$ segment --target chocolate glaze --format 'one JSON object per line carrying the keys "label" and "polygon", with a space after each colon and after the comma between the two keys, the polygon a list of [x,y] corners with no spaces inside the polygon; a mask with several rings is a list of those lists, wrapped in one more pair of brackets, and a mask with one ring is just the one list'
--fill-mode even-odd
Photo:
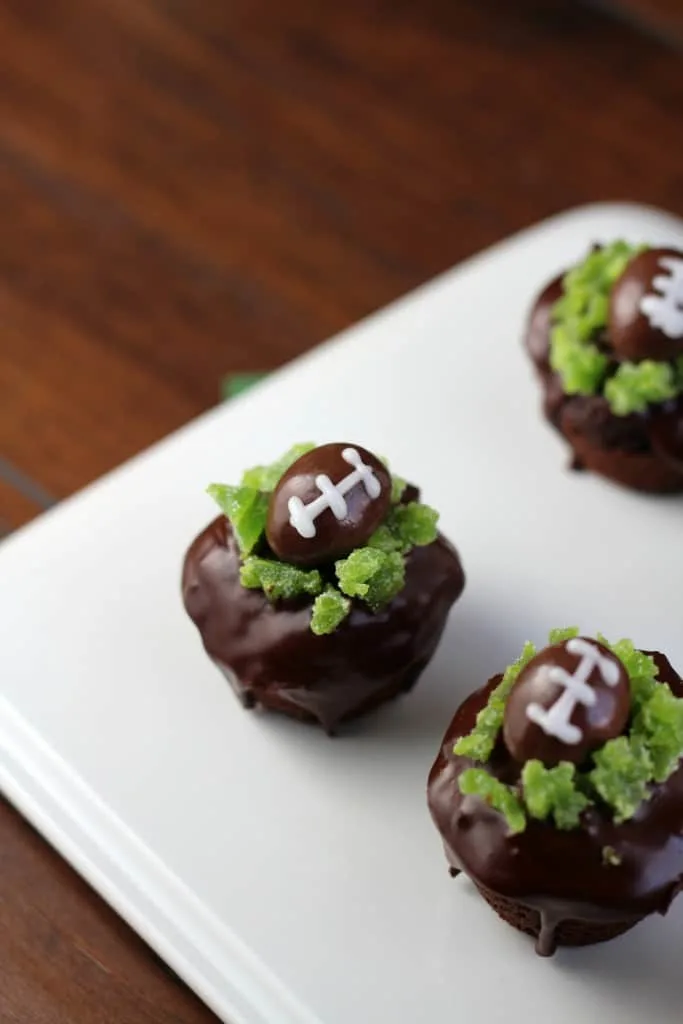
{"label": "chocolate glaze", "polygon": [[648,426],[649,437],[653,450],[666,462],[672,464],[674,468],[683,473],[683,397],[679,397],[677,401],[661,408],[650,419]]}
{"label": "chocolate glaze", "polygon": [[[443,631],[450,608],[463,590],[465,578],[457,552],[443,536],[428,546],[414,548],[406,558],[406,586],[386,608],[374,614],[355,601],[349,616],[334,633],[317,637],[310,631],[310,599],[271,604],[261,591],[244,589],[239,582],[239,555],[229,522],[220,516],[195,539],[186,556],[182,576],[182,593],[187,612],[198,627],[207,652],[223,672],[246,707],[258,704],[304,720],[316,721],[332,733],[338,724],[410,689],[432,657]],[[412,487],[407,494],[413,499],[418,492]]]}
{"label": "chocolate glaze", "polygon": [[[576,469],[590,469],[624,486],[654,493],[673,493],[683,491],[683,463],[665,453],[655,439],[652,422],[662,410],[657,408],[644,415],[615,416],[603,396],[565,395],[561,380],[549,365],[551,314],[552,305],[562,295],[562,274],[549,283],[538,296],[529,316],[525,338],[525,347],[535,366],[543,391],[543,411],[546,418],[566,439],[572,449],[571,468]],[[667,409],[671,415],[661,430],[666,437],[675,439],[683,436],[683,403],[676,403]],[[607,335],[596,340],[604,350],[614,356]],[[675,450],[677,441],[663,441]]]}
{"label": "chocolate glaze", "polygon": [[[529,819],[525,832],[510,836],[505,819],[478,798],[461,794],[457,783],[461,773],[475,762],[452,753],[455,742],[470,731],[492,688],[501,680],[500,674],[462,704],[450,724],[428,780],[428,803],[434,821],[443,839],[446,856],[452,870],[463,871],[482,889],[532,909],[541,917],[536,951],[547,956],[554,951],[557,932],[566,923],[611,924],[629,926],[654,911],[664,915],[683,884],[683,763],[665,783],[654,787],[650,800],[643,804],[633,819],[618,826],[597,807],[584,812],[582,829],[559,831],[550,824]],[[486,767],[502,782],[516,784],[521,770],[500,741]],[[652,653],[659,667],[659,677],[679,697],[683,696],[683,683],[663,654]],[[603,849],[611,848],[622,861],[617,866],[604,863]]]}

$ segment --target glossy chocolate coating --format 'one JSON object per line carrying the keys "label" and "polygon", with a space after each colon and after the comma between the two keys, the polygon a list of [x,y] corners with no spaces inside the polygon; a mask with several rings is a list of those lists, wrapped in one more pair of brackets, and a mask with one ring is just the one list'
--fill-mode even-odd
{"label": "glossy chocolate coating", "polygon": [[[639,307],[644,296],[659,294],[653,286],[653,279],[666,274],[659,261],[664,256],[672,256],[683,260],[683,252],[672,249],[649,249],[635,257],[628,265],[624,273],[614,284],[610,297],[608,328],[610,342],[617,356],[622,360],[637,362],[647,359],[656,360],[671,360],[683,354],[683,337],[672,338],[652,323],[650,318]],[[683,308],[683,291],[679,298],[679,303]]]}
{"label": "glossy chocolate coating", "polygon": [[563,293],[563,275],[559,275],[550,282],[537,297],[528,320],[525,342],[526,349],[537,369],[542,374],[552,372],[549,363],[551,319],[552,309]]}
{"label": "glossy chocolate coating", "polygon": [[568,743],[547,732],[543,727],[530,719],[528,709],[531,703],[548,710],[567,692],[562,684],[552,679],[552,669],[559,668],[571,674],[576,673],[581,657],[570,650],[566,642],[550,645],[536,655],[521,672],[511,691],[506,704],[503,730],[504,741],[508,751],[517,762],[524,764],[527,760],[538,759],[551,768],[563,760],[581,764],[592,750],[621,734],[628,720],[630,708],[630,690],[628,677],[622,663],[603,645],[592,640],[586,642],[614,667],[617,684],[609,686],[597,665],[585,680],[595,696],[595,702],[591,707],[577,701],[568,721],[582,733],[577,742]]}
{"label": "glossy chocolate coating", "polygon": [[[269,545],[281,560],[306,567],[314,567],[349,554],[354,549],[364,545],[388,513],[391,500],[391,477],[386,468],[376,456],[357,445],[334,443],[318,447],[300,457],[282,477],[271,497],[266,530]],[[343,454],[348,449],[359,455],[364,465],[370,468],[380,490],[378,495],[372,497],[363,481],[359,480],[340,498],[344,512],[341,519],[326,504],[317,481],[322,476],[337,485],[355,471],[352,463],[344,459]],[[323,504],[322,511],[310,519],[315,536],[305,537],[292,525],[289,504],[291,498],[297,498],[306,506],[318,500]]]}
{"label": "glossy chocolate coating", "polygon": [[406,585],[388,606],[375,615],[355,601],[349,616],[333,634],[316,636],[310,631],[311,599],[271,604],[260,591],[243,589],[239,581],[239,555],[229,522],[220,516],[197,537],[186,555],[181,587],[186,610],[199,629],[206,651],[223,672],[246,707],[258,704],[304,720],[316,721],[331,733],[342,720],[352,718],[411,688],[431,658],[443,632],[449,610],[462,591],[465,578],[456,550],[441,535],[430,545],[414,548],[406,558]]}
{"label": "glossy chocolate coating", "polygon": [[676,402],[670,404],[653,413],[648,424],[648,433],[653,450],[666,462],[683,474],[683,398],[679,398]]}
{"label": "glossy chocolate coating", "polygon": [[[651,797],[631,820],[619,825],[597,806],[584,811],[582,828],[563,832],[544,822],[529,819],[525,832],[510,836],[505,818],[474,796],[462,796],[457,783],[461,773],[475,763],[453,753],[453,745],[474,726],[477,713],[485,706],[489,693],[502,677],[496,676],[481,690],[474,693],[459,708],[448,729],[428,781],[428,803],[435,824],[440,833],[452,872],[464,871],[478,885],[522,904],[541,915],[537,951],[547,956],[554,951],[556,931],[566,922],[623,922],[626,926],[653,912],[665,913],[683,883],[683,764],[664,783],[655,787]],[[486,768],[502,781],[513,785],[519,781],[520,766],[509,754],[502,743],[498,744]],[[677,697],[683,697],[682,681],[664,656],[655,652],[660,681],[667,683]],[[603,849],[611,848],[621,860],[617,866],[604,864]]]}

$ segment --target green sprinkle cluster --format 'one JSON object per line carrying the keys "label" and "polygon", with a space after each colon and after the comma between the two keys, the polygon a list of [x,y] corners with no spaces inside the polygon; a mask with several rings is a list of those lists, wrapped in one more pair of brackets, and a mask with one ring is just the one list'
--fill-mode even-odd
{"label": "green sprinkle cluster", "polygon": [[553,307],[550,352],[550,364],[562,379],[564,391],[569,395],[580,394],[587,395],[604,394],[613,413],[618,416],[644,412],[649,405],[661,403],[683,393],[683,358],[671,363],[647,360],[637,363],[623,362],[615,369],[598,342],[607,326],[610,294],[613,286],[635,256],[646,250],[647,246],[633,246],[623,241],[617,241],[589,253],[583,262],[569,271],[563,279],[564,294]]}
{"label": "green sprinkle cluster", "polygon": [[501,681],[491,692],[487,704],[477,715],[475,726],[471,732],[459,740],[454,748],[456,754],[471,758],[476,761],[485,762],[490,757],[502,728],[506,702],[512,688],[521,672],[537,652],[533,643],[527,642],[518,660],[506,669]]}
{"label": "green sprinkle cluster", "polygon": [[261,589],[270,601],[290,600],[306,594],[314,596],[321,594],[323,587],[323,581],[319,570],[306,571],[290,564],[249,555],[243,563],[240,570],[240,581],[246,589]]}
{"label": "green sprinkle cluster", "polygon": [[310,628],[317,636],[334,632],[350,612],[353,598],[362,601],[375,613],[392,600],[405,585],[405,556],[413,547],[428,545],[436,539],[438,515],[435,510],[418,502],[400,503],[407,482],[392,474],[392,506],[387,517],[371,537],[365,547],[359,548],[324,571],[315,570],[307,571],[273,558],[260,557],[257,552],[263,541],[270,497],[281,477],[297,459],[315,447],[312,442],[294,446],[273,464],[246,470],[238,486],[211,484],[206,490],[230,521],[241,555],[240,581],[247,589],[260,589],[273,602],[308,597],[314,598]]}
{"label": "green sprinkle cluster", "polygon": [[564,762],[552,768],[546,768],[539,760],[530,760],[524,766],[522,773],[522,785],[525,804],[530,815],[537,820],[546,820],[552,816],[557,829],[573,829],[579,825],[581,812],[592,802],[576,786],[576,768],[574,764]]}
{"label": "green sprinkle cluster", "polygon": [[637,364],[628,362],[622,363],[614,375],[605,382],[604,394],[613,412],[619,416],[646,411],[649,405],[661,403],[674,398],[683,391],[683,360],[679,359],[674,363],[660,362],[645,360]]}
{"label": "green sprinkle cluster", "polygon": [[526,824],[526,816],[523,806],[514,790],[501,782],[481,768],[471,768],[461,774],[459,782],[461,792],[466,795],[475,795],[486,801],[493,809],[498,811],[506,818],[511,832],[516,833],[524,831]]}
{"label": "green sprinkle cluster", "polygon": [[[568,761],[547,769],[540,761],[530,760],[523,767],[517,786],[505,786],[481,767],[466,769],[459,778],[460,792],[479,796],[505,816],[512,834],[525,830],[527,816],[540,821],[551,819],[558,829],[567,830],[579,827],[581,813],[590,805],[601,804],[608,808],[617,824],[633,817],[642,803],[649,798],[652,785],[666,781],[678,766],[683,753],[683,699],[676,698],[667,685],[658,681],[658,668],[653,658],[636,649],[632,641],[624,639],[612,644],[599,634],[598,639],[622,661],[629,678],[631,697],[631,713],[628,733],[608,741],[592,755],[592,762],[582,771]],[[507,669],[501,681],[491,692],[487,705],[479,712],[473,730],[455,744],[454,753],[484,764],[490,758],[501,731],[506,700],[521,670],[537,653],[533,644],[527,643],[519,659]],[[579,634],[576,627],[551,631],[548,643],[557,644]]]}
{"label": "green sprinkle cluster", "polygon": [[260,541],[265,531],[270,493],[276,486],[282,476],[296,460],[316,446],[312,443],[303,443],[292,446],[279,460],[268,466],[257,466],[246,471],[239,486],[220,484],[210,484],[206,492],[214,499],[225,516],[230,520],[241,554],[246,557],[253,551]]}

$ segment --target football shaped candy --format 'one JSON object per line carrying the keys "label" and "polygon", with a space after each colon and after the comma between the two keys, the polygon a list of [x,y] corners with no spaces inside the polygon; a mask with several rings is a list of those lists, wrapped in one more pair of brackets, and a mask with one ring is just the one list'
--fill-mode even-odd
{"label": "football shaped candy", "polygon": [[579,765],[591,751],[621,734],[629,717],[630,691],[628,676],[622,663],[601,643],[581,637],[575,637],[564,642],[546,647],[529,662],[520,674],[510,693],[506,706],[503,727],[503,737],[509,753],[520,764],[536,758],[549,768],[565,760]]}
{"label": "football shaped candy", "polygon": [[611,292],[608,327],[612,346],[619,358],[636,362],[647,360],[668,360],[683,355],[683,252],[672,249],[648,249],[635,257],[615,284]]}
{"label": "football shaped candy", "polygon": [[365,543],[387,515],[391,501],[391,477],[386,468],[376,456],[361,447],[335,443],[318,447],[301,456],[285,473],[271,496],[266,527],[266,535],[270,548],[281,560],[303,567],[313,567],[348,554]]}

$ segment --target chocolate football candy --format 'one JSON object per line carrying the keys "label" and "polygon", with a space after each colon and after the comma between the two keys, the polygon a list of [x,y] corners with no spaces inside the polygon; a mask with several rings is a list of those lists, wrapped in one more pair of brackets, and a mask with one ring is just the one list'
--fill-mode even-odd
{"label": "chocolate football candy", "polygon": [[668,360],[683,355],[683,252],[666,248],[643,251],[629,263],[624,273],[614,284],[610,298],[608,330],[611,344],[619,359],[637,362],[645,360]]}
{"label": "chocolate football candy", "polygon": [[266,535],[270,548],[282,561],[305,567],[312,567],[347,555],[356,548],[364,545],[386,516],[390,508],[392,484],[390,474],[380,460],[366,449],[349,444],[333,443],[318,447],[300,457],[285,473],[271,496],[266,527]]}
{"label": "chocolate football candy", "polygon": [[544,649],[529,662],[520,674],[509,695],[504,714],[503,736],[506,747],[515,760],[522,763],[532,759],[540,760],[548,768],[565,761],[580,764],[590,752],[622,733],[628,720],[630,707],[630,689],[628,675],[621,661],[599,642],[580,637],[576,637]]}

